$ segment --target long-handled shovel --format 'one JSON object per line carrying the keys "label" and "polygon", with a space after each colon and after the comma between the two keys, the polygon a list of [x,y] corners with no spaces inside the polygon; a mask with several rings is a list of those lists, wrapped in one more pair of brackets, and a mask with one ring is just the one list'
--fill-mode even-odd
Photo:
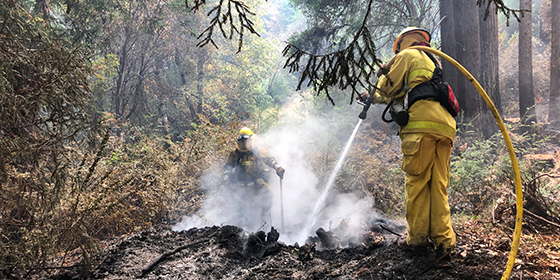
{"label": "long-handled shovel", "polygon": [[282,184],[283,180],[284,179],[280,178],[280,190],[281,208],[281,225],[283,230],[285,231],[284,219],[283,202],[283,188]]}

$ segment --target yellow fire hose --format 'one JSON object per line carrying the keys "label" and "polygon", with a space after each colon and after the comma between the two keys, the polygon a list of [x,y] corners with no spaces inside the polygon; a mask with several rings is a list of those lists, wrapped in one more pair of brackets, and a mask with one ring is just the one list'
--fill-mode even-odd
{"label": "yellow fire hose", "polygon": [[454,66],[472,83],[484,100],[491,111],[502,133],[510,158],[514,174],[516,193],[516,221],[512,243],[507,265],[501,279],[504,280],[509,279],[515,260],[518,250],[521,233],[523,210],[523,197],[521,181],[516,155],[515,155],[512,143],[505,126],[496,108],[485,91],[473,76],[460,64],[452,58],[444,53],[433,48],[421,46],[415,46],[411,49],[417,49],[435,54],[449,62]]}

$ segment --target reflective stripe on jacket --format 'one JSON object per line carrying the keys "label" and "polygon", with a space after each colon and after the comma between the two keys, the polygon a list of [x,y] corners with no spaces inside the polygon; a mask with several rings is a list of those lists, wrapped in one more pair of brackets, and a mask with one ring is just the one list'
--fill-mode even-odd
{"label": "reflective stripe on jacket", "polygon": [[428,58],[426,54],[421,51],[412,49],[405,49],[395,56],[389,63],[388,67],[390,67],[389,73],[380,77],[377,83],[379,89],[375,92],[383,97],[389,98],[394,97],[398,98],[404,96],[403,88],[405,83],[411,89],[418,85],[431,79],[435,66],[432,61]]}
{"label": "reflective stripe on jacket", "polygon": [[268,153],[268,151],[262,147],[258,146],[246,152],[240,152],[237,148],[235,151],[231,152],[227,159],[224,169],[224,174],[228,174],[233,173],[233,179],[239,182],[252,182],[260,178],[266,181],[268,180],[267,176],[270,169],[268,167],[276,168],[277,163],[274,157]]}
{"label": "reflective stripe on jacket", "polygon": [[[391,60],[389,73],[380,77],[377,84],[379,89],[376,92],[376,100],[395,98],[397,102],[401,102],[405,95],[404,88],[405,83],[410,89],[431,79],[435,66],[429,57],[423,51],[412,49],[405,49],[400,52]],[[454,139],[456,130],[456,122],[446,109],[442,107],[438,101],[428,99],[415,102],[409,109],[409,121],[406,126],[400,128],[400,133],[428,132],[443,135]]]}

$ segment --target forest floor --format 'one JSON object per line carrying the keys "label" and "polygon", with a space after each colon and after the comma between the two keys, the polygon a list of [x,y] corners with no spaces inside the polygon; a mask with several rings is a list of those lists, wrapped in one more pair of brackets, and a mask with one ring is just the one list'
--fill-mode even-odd
{"label": "forest floor", "polygon": [[[63,280],[96,279],[255,279],[362,279],[379,280],[400,279],[404,280],[453,279],[472,280],[500,279],[504,274],[510,253],[515,223],[515,205],[512,199],[499,199],[492,211],[491,217],[452,217],[453,226],[457,236],[457,245],[454,254],[443,256],[432,250],[406,252],[397,246],[396,241],[405,230],[403,225],[384,219],[378,219],[369,224],[361,235],[363,240],[358,244],[340,244],[335,233],[317,229],[304,245],[282,243],[282,231],[278,236],[273,229],[269,232],[249,233],[236,226],[219,226],[173,231],[170,226],[158,226],[102,242],[98,254],[85,262],[79,249],[59,260],[54,260],[49,269],[34,271],[24,279],[58,279]],[[509,279],[532,279],[547,280],[560,279],[560,225],[557,220],[538,213],[547,213],[538,207],[540,201],[527,194],[520,244]],[[550,162],[556,175],[560,170],[558,152],[554,152],[551,159],[549,154],[533,156]],[[559,151],[556,144],[550,151]],[[560,200],[557,193],[551,199]]]}
{"label": "forest floor", "polygon": [[[402,251],[395,242],[398,237],[394,230],[404,230],[391,221],[379,220],[363,236],[363,243],[340,246],[332,232],[317,231],[318,235],[310,238],[304,246],[283,244],[281,232],[279,238],[272,230],[265,238],[265,233],[249,234],[234,226],[195,228],[185,231],[177,232],[168,227],[154,227],[141,232],[116,238],[104,245],[92,270],[85,272],[78,269],[84,265],[77,256],[73,265],[65,264],[66,269],[35,274],[32,279],[273,279],[478,279],[500,279],[504,272],[510,251],[512,232],[511,227],[497,225],[479,220],[467,220],[454,223],[454,227],[457,234],[457,246],[454,254],[442,256],[431,250],[421,252]],[[530,232],[524,228],[519,249],[510,279],[560,279],[560,233],[557,228],[548,233]],[[530,219],[528,223],[538,221]]]}

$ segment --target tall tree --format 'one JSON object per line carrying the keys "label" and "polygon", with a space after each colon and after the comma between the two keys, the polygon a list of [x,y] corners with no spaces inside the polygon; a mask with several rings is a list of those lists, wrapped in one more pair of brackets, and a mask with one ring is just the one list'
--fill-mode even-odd
{"label": "tall tree", "polygon": [[481,59],[484,65],[481,70],[481,84],[493,102],[499,113],[503,113],[501,102],[499,83],[499,46],[498,19],[495,6],[491,5],[488,10],[483,7],[479,8],[481,47]]}
{"label": "tall tree", "polygon": [[560,53],[560,17],[558,16],[560,13],[560,1],[555,1],[553,0],[551,4],[551,9],[550,13],[552,21],[551,36],[551,49],[550,72],[550,92],[549,105],[548,120],[555,129],[560,129]]}
{"label": "tall tree", "polygon": [[119,18],[122,22],[114,22],[112,27],[120,33],[119,39],[114,41],[112,46],[119,59],[119,67],[117,71],[117,81],[112,94],[112,112],[120,119],[134,119],[137,124],[142,123],[144,116],[151,113],[148,107],[148,95],[152,94],[149,89],[155,74],[158,56],[167,55],[162,49],[163,34],[166,32],[163,24],[164,4],[159,2],[141,1],[130,1],[129,5],[124,5]]}
{"label": "tall tree", "polygon": [[[478,9],[474,1],[466,0],[454,1],[455,31],[455,35],[456,43],[459,47],[456,54],[458,62],[462,64],[478,81],[480,79],[481,65],[481,55],[480,32]],[[460,105],[464,111],[463,117],[466,122],[472,122],[474,126],[477,130],[482,132],[485,128],[485,121],[483,118],[483,101],[479,94],[466,78],[462,77],[458,79],[458,85],[457,89],[459,98]]]}
{"label": "tall tree", "polygon": [[[524,12],[524,16],[519,25],[519,39],[518,60],[519,104],[519,113],[521,118],[521,122],[525,124],[529,124],[532,122],[536,122],[536,115],[533,85],[532,47],[532,12]],[[520,0],[520,9],[530,11],[532,7],[532,0]]]}
{"label": "tall tree", "polygon": [[[455,58],[457,57],[457,47],[455,36],[455,28],[453,2],[446,0],[440,0],[439,2],[441,23],[440,36],[441,34],[441,48],[443,52],[452,57]],[[444,76],[453,89],[458,89],[458,81],[460,73],[457,69],[449,63],[443,59]],[[462,93],[460,96],[458,93],[458,97],[462,102]]]}

